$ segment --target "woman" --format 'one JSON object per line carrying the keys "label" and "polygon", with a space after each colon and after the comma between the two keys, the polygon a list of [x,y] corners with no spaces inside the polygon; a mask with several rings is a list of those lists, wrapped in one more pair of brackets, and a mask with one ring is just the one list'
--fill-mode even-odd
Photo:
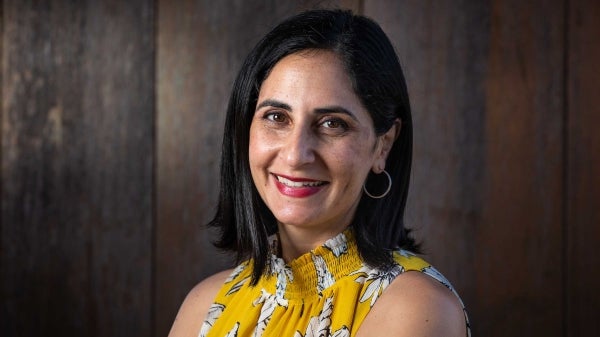
{"label": "woman", "polygon": [[413,254],[418,248],[402,223],[411,167],[412,134],[411,115],[405,82],[397,57],[388,39],[378,25],[369,19],[340,10],[317,10],[303,13],[284,21],[261,40],[247,58],[235,82],[227,113],[221,165],[221,190],[218,211],[211,224],[222,231],[218,247],[237,252],[241,265],[206,279],[195,287],[185,299],[169,336],[465,336],[470,334],[462,303],[448,282],[427,263]]}

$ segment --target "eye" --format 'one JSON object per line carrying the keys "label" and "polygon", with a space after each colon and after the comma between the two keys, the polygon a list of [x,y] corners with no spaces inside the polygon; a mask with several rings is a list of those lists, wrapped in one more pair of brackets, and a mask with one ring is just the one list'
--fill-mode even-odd
{"label": "eye", "polygon": [[265,114],[263,118],[276,123],[285,123],[287,120],[287,116],[284,114],[280,112],[271,112],[266,114]]}
{"label": "eye", "polygon": [[348,128],[348,124],[344,121],[340,119],[336,119],[332,118],[334,119],[329,119],[324,121],[321,125],[325,127],[325,128],[339,130],[345,130]]}

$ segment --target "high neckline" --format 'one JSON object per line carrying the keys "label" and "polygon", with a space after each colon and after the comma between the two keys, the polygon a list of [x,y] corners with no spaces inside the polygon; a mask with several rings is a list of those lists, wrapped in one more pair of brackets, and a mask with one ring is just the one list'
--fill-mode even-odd
{"label": "high neckline", "polygon": [[[275,287],[277,296],[286,300],[302,299],[303,301],[322,296],[323,291],[327,290],[338,280],[348,275],[353,271],[360,267],[362,263],[358,253],[353,232],[350,227],[319,246],[287,263],[280,257],[274,254],[279,246],[276,235],[271,238],[271,276],[275,277],[276,282]],[[269,277],[266,281],[272,282],[273,278]]]}

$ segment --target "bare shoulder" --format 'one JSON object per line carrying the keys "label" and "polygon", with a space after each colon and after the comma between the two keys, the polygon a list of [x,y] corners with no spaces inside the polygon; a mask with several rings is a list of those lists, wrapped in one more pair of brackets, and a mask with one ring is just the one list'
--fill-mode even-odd
{"label": "bare shoulder", "polygon": [[198,334],[204,319],[215,297],[229,275],[231,274],[232,270],[226,270],[208,277],[199,283],[189,292],[180,308],[174,323],[168,337],[177,337],[198,336]]}
{"label": "bare shoulder", "polygon": [[464,337],[466,333],[466,327],[463,309],[457,297],[449,289],[433,278],[418,271],[409,271],[398,276],[383,293],[364,320],[358,332],[358,336],[393,336],[397,337],[408,336],[456,336]]}

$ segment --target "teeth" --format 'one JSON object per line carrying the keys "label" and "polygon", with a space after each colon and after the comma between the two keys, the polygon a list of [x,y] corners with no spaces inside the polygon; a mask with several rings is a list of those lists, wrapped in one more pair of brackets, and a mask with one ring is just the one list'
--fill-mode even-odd
{"label": "teeth", "polygon": [[289,187],[294,187],[298,188],[303,187],[314,187],[319,186],[324,184],[324,182],[317,181],[313,182],[295,182],[285,178],[278,176],[276,176],[279,182]]}

